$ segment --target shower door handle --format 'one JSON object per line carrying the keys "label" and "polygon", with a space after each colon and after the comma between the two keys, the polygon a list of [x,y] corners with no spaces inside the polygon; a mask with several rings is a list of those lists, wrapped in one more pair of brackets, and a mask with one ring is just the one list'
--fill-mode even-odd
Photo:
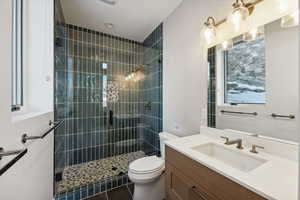
{"label": "shower door handle", "polygon": [[109,112],[109,123],[112,127],[113,123],[113,112],[111,109]]}

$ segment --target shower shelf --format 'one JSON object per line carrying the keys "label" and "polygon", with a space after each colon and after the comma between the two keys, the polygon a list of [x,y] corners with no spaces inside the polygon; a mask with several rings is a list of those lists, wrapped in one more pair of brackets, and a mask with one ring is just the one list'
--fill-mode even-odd
{"label": "shower shelf", "polygon": [[116,119],[132,119],[139,118],[142,116],[139,114],[118,114],[114,116]]}

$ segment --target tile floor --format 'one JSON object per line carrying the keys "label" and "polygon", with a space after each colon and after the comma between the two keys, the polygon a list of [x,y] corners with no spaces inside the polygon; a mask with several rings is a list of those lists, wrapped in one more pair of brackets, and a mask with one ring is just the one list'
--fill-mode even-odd
{"label": "tile floor", "polygon": [[132,184],[128,185],[127,185],[117,188],[116,188],[107,192],[102,193],[97,195],[93,197],[91,197],[85,200],[132,200],[132,196],[134,188],[134,185]]}

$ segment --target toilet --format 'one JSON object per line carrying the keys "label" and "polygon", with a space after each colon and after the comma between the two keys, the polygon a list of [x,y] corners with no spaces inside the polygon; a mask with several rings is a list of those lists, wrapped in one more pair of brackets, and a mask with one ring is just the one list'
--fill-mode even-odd
{"label": "toilet", "polygon": [[163,200],[165,197],[165,180],[164,176],[165,162],[164,160],[165,156],[165,141],[178,138],[178,136],[165,132],[159,134],[160,139],[160,143],[161,153],[162,157],[152,156],[141,158],[134,161],[129,164],[128,175],[129,179],[134,183],[134,189],[133,200]]}

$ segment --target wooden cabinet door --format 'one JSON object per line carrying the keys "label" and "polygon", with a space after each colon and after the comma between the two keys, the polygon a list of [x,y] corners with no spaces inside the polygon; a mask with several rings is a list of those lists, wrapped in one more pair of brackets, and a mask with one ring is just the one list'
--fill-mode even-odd
{"label": "wooden cabinet door", "polygon": [[168,200],[189,200],[189,193],[193,186],[193,183],[180,172],[177,170],[172,166],[167,163],[166,164],[166,190]]}
{"label": "wooden cabinet door", "polygon": [[171,165],[167,163],[166,164],[166,187],[167,199],[170,200],[216,200],[216,199],[205,193],[202,189],[198,188],[196,184],[191,179],[187,177],[181,172]]}

